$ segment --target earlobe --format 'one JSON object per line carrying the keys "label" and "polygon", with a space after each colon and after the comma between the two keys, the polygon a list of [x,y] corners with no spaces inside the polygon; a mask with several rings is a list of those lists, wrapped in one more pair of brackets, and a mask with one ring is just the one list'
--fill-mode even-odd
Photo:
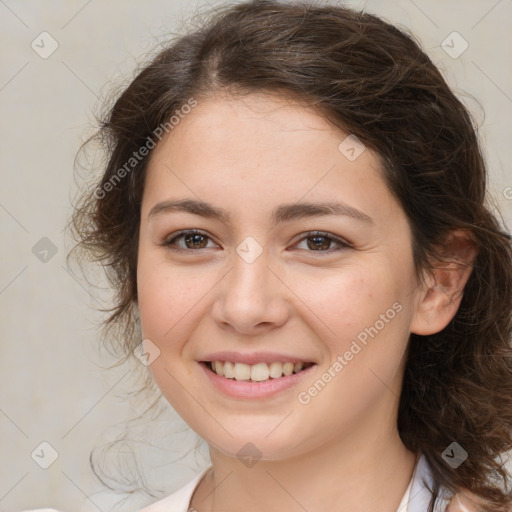
{"label": "earlobe", "polygon": [[463,294],[464,288],[471,274],[477,253],[476,245],[473,241],[469,233],[463,230],[458,230],[450,233],[443,244],[437,250],[437,257],[432,264],[433,269],[427,272],[419,289],[418,303],[411,324],[411,332],[421,335],[435,334],[445,328],[455,315],[459,307]]}

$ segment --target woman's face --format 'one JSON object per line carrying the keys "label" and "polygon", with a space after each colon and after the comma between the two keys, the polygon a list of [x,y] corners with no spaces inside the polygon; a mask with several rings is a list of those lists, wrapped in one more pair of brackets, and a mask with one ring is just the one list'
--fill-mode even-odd
{"label": "woman's face", "polygon": [[[411,234],[407,219],[383,180],[377,155],[307,108],[268,95],[252,95],[243,99],[221,98],[200,102],[155,149],[151,157],[142,204],[137,276],[142,333],[153,360],[149,369],[168,401],[195,431],[220,451],[234,455],[252,451],[254,456],[277,460],[316,450],[324,444],[395,435],[397,408],[409,334],[413,327],[419,294],[413,267]],[[176,237],[181,230],[198,230],[199,234]],[[329,204],[339,204],[328,213],[324,205]],[[182,208],[170,205],[182,201]]]}

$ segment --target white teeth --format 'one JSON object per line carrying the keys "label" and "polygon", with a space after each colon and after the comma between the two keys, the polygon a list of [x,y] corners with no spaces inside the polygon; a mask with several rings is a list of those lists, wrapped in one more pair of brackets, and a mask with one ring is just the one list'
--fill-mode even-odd
{"label": "white teeth", "polygon": [[278,362],[272,362],[269,369],[270,371],[270,377],[274,378],[278,378],[282,376],[282,364]]}
{"label": "white teeth", "polygon": [[214,367],[212,368],[214,372],[221,376],[224,376],[224,366],[221,361],[216,361],[213,363]]}
{"label": "white teeth", "polygon": [[234,378],[237,380],[250,380],[251,376],[251,366],[247,364],[239,363],[235,363],[234,366]]}
{"label": "white teeth", "polygon": [[283,370],[283,374],[286,376],[288,376],[292,374],[294,369],[294,363],[288,362],[287,362],[282,365]]}
{"label": "white teeth", "polygon": [[282,363],[280,362],[273,362],[269,364],[265,363],[258,363],[253,365],[249,365],[244,363],[233,363],[228,361],[224,362],[220,361],[215,361],[209,364],[213,372],[220,376],[230,379],[235,379],[238,381],[244,381],[251,380],[257,382],[262,382],[271,378],[276,379],[283,376],[288,376],[301,371],[304,367],[304,363],[300,362],[295,363],[289,362]]}
{"label": "white teeth", "polygon": [[268,379],[270,375],[269,369],[267,363],[259,363],[252,366],[250,372],[250,376],[251,380],[256,381],[264,381]]}
{"label": "white teeth", "polygon": [[[223,366],[223,376],[227,378],[234,378],[234,367],[233,363],[229,362],[225,362]],[[221,362],[218,363],[222,364]]]}

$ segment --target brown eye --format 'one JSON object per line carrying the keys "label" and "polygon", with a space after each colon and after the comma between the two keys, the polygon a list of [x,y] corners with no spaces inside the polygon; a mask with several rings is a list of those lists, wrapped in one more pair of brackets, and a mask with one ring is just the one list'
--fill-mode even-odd
{"label": "brown eye", "polygon": [[[173,250],[180,252],[188,252],[193,251],[199,249],[206,249],[208,241],[210,238],[205,234],[196,230],[188,230],[177,234],[177,235],[165,242],[163,245]],[[178,245],[176,241],[183,239],[184,244]]]}
{"label": "brown eye", "polygon": [[[319,253],[339,251],[351,247],[349,243],[335,236],[328,233],[318,232],[309,233],[299,241],[301,244],[305,240],[308,252],[319,252]],[[330,249],[333,243],[338,245],[338,248]]]}
{"label": "brown eye", "polygon": [[[187,235],[182,235],[186,245],[188,249],[189,248],[204,248],[206,244],[205,243],[206,238],[208,238],[203,235],[197,234],[191,234]],[[188,246],[189,242],[192,246],[193,247]]]}
{"label": "brown eye", "polygon": [[[317,236],[313,237],[309,237],[307,238],[308,242],[308,247],[315,250],[320,249],[328,249],[331,243],[331,239],[327,237],[323,236]],[[309,241],[314,241],[310,244]]]}

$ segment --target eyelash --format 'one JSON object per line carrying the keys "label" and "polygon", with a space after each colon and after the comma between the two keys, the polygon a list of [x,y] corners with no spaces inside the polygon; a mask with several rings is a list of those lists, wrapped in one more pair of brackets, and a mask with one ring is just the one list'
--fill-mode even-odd
{"label": "eyelash", "polygon": [[[342,239],[329,233],[320,231],[314,231],[308,232],[297,242],[297,244],[309,238],[322,237],[334,241],[341,246],[337,249],[332,249],[316,251],[312,250],[306,251],[313,253],[325,253],[329,254],[347,249],[353,247],[349,243]],[[175,245],[175,241],[187,235],[192,235],[196,234],[201,235],[206,238],[211,239],[207,234],[199,230],[193,229],[185,230],[179,232],[174,236],[161,244],[170,250],[181,253],[197,252],[208,248],[196,249],[181,248]]]}

